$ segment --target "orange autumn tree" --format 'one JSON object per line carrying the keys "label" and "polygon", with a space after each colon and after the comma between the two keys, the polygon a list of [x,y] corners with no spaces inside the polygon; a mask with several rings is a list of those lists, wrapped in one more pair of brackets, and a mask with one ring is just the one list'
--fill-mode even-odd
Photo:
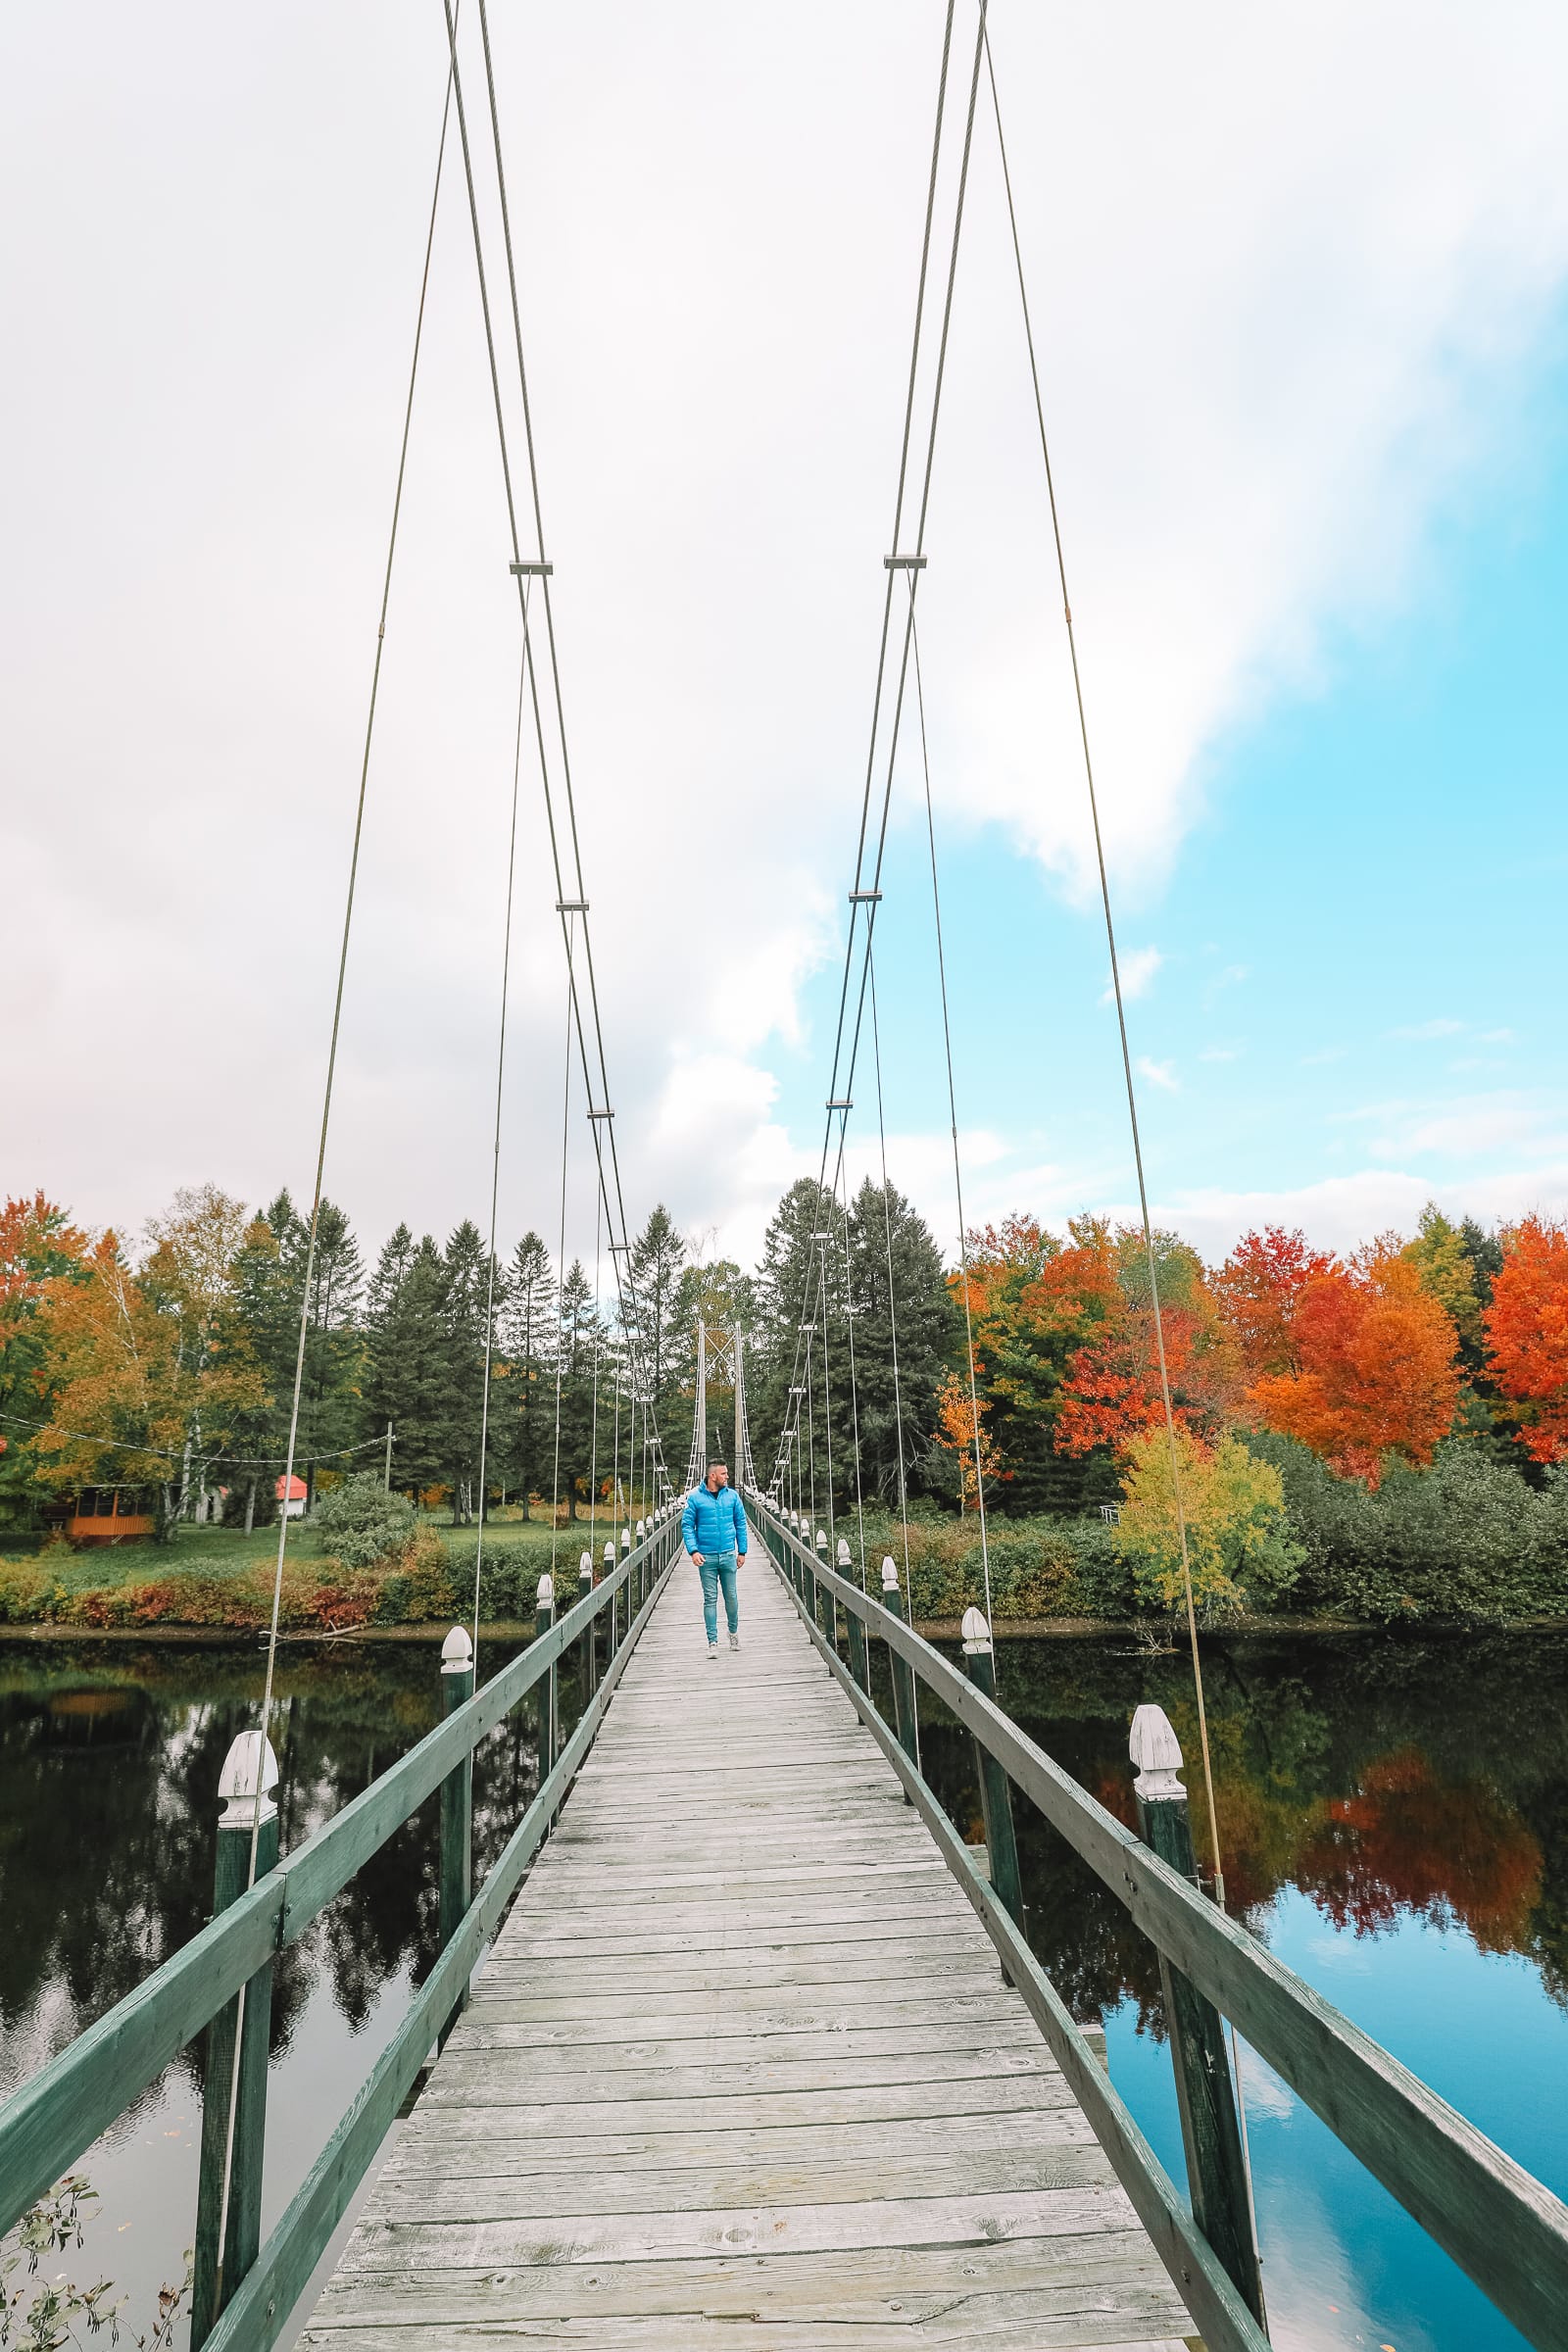
{"label": "orange autumn tree", "polygon": [[982,1479],[988,1490],[1002,1468],[1003,1453],[986,1427],[986,1406],[977,1396],[972,1399],[969,1385],[951,1368],[944,1376],[937,1395],[938,1418],[934,1439],[935,1446],[953,1457],[958,1473],[961,1510],[979,1510]]}
{"label": "orange autumn tree", "polygon": [[1489,1372],[1507,1401],[1519,1442],[1534,1460],[1547,1464],[1568,1455],[1568,1231],[1561,1222],[1532,1214],[1501,1235],[1504,1263],[1494,1279],[1492,1302],[1483,1315]]}
{"label": "orange autumn tree", "polygon": [[36,1318],[54,1394],[54,1424],[37,1439],[37,1479],[56,1488],[108,1481],[159,1487],[164,1495],[163,1524],[180,1513],[239,1416],[261,1404],[263,1384],[236,1323],[235,1266],[246,1224],[238,1205],[210,1186],[177,1194],[172,1210],[150,1227],[154,1250],[138,1275],[127,1262],[113,1230],[100,1237],[73,1273],[45,1283]]}
{"label": "orange autumn tree", "polygon": [[1312,1275],[1302,1287],[1290,1321],[1291,1369],[1255,1378],[1246,1399],[1268,1426],[1306,1445],[1339,1473],[1378,1485],[1384,1459],[1391,1454],[1424,1467],[1452,1426],[1459,1388],[1456,1335],[1452,1320],[1393,1236],[1384,1236],[1344,1263]]}

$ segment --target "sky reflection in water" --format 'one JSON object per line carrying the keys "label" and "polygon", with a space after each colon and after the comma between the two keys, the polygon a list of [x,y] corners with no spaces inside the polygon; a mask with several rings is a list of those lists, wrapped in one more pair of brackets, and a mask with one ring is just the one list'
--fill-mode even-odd
{"label": "sky reflection in water", "polygon": [[[1442,1640],[1359,1636],[1233,1638],[1207,1644],[1205,1671],[1229,1890],[1275,1951],[1561,2194],[1568,2191],[1562,2118],[1568,2111],[1568,1829],[1562,1749],[1568,1640],[1536,1634]],[[209,1904],[217,1772],[232,1734],[250,1719],[260,1665],[252,1651],[85,1644],[80,1650],[0,1647],[0,2089],[10,2088],[197,1930]],[[1394,2345],[1396,2352],[1501,2352],[1520,2340],[1252,2052],[1243,2064],[1273,2341],[1286,2352]],[[434,1955],[435,1820],[426,1807],[279,1965],[270,2108],[267,2220],[274,2219],[397,2024]],[[1166,2164],[1182,2178],[1179,2131],[1153,1954],[1077,1858],[1020,1803],[1018,1827],[1035,1947],[1080,2017],[1105,2017],[1114,2079]],[[295,1845],[433,1724],[438,1701],[435,1649],[388,1645],[285,1653],[278,1731],[285,1846]],[[1132,1819],[1126,1726],[1140,1699],[1158,1699],[1196,1754],[1190,1677],[1182,1659],[1097,1640],[1003,1646],[1002,1698],[1051,1753],[1124,1819]],[[146,2304],[192,2235],[200,2053],[175,2066],[86,2163],[105,2199],[84,2254]],[[535,1787],[531,1721],[525,1709],[478,1757],[476,1857],[489,1860]],[[966,1834],[979,1835],[970,1742],[954,1725],[927,1721],[924,1766]]]}

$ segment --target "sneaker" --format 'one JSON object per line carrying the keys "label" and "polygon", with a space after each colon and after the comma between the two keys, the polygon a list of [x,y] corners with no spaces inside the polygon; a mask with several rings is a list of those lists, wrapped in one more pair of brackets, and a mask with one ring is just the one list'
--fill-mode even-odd
{"label": "sneaker", "polygon": [[716,1641],[709,1643],[707,1654],[710,1660],[716,1660],[719,1653]]}
{"label": "sneaker", "polygon": [[740,1649],[740,1638],[738,1632],[731,1632],[729,1636],[729,1646],[732,1652]]}

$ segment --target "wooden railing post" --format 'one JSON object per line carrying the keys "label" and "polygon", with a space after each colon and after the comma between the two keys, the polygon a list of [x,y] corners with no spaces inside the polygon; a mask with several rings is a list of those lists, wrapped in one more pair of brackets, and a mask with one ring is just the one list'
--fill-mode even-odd
{"label": "wooden railing post", "polygon": [[[203,2344],[259,2252],[271,1996],[272,1962],[270,1958],[212,2021],[207,2032],[190,2342],[194,2352]],[[240,1898],[249,1883],[253,1833],[257,1880],[276,1866],[279,1849],[279,1819],[270,1793],[279,1779],[275,1755],[262,1732],[248,1732],[233,1740],[220,1775],[220,1795],[224,1801],[218,1829],[214,1917]]]}
{"label": "wooden railing post", "polygon": [[[805,1598],[805,1585],[804,1572],[799,1553],[791,1547],[787,1547],[786,1565],[796,1592]],[[790,1516],[790,1528],[798,1543],[801,1536],[801,1521],[798,1511],[791,1511]]]}
{"label": "wooden railing post", "polygon": [[[538,1771],[541,1786],[554,1765],[557,1751],[557,1668],[554,1661],[538,1686]],[[540,1577],[537,1589],[536,1639],[544,1637],[552,1628],[555,1616],[553,1576],[547,1572]]]}
{"label": "wooden railing post", "polygon": [[[439,1903],[439,1941],[443,1950],[458,1934],[471,1899],[472,1753],[470,1749],[442,1783],[440,1794]],[[473,1695],[475,1671],[471,1640],[466,1628],[454,1626],[443,1642],[440,1681],[443,1718],[451,1715]],[[443,2044],[467,1998],[466,1989],[443,2027],[439,2038]]]}
{"label": "wooden railing post", "polygon": [[[912,1762],[917,1761],[916,1701],[913,1673],[909,1663],[890,1646],[889,1653],[897,1734],[901,1746]],[[896,1563],[891,1556],[885,1556],[882,1563],[883,1604],[891,1614],[904,1622],[905,1610]],[[906,1790],[904,1801],[911,1801]]]}
{"label": "wooden railing post", "polygon": [[[1159,1964],[1194,2218],[1254,2318],[1266,2328],[1261,2278],[1234,2087],[1218,2012],[1160,1952]],[[1156,1854],[1187,1880],[1198,1883],[1186,1787],[1177,1776],[1183,1760],[1177,1736],[1161,1708],[1146,1703],[1135,1711],[1130,1740],[1140,1834]]]}
{"label": "wooden railing post", "polygon": [[[812,1585],[813,1619],[832,1647],[837,1649],[837,1619],[835,1598],[831,1590],[813,1577]],[[815,1532],[815,1553],[818,1561],[824,1568],[827,1564],[828,1537],[826,1531],[819,1527]]]}
{"label": "wooden railing post", "polygon": [[[1024,1912],[1012,1816],[1010,1785],[1004,1768],[976,1738],[975,1748],[992,1889],[1017,1927],[1024,1930]],[[961,1623],[963,1665],[969,1680],[989,1699],[995,1702],[996,1689],[991,1629],[982,1611],[972,1607],[965,1612]]]}
{"label": "wooden railing post", "polygon": [[[583,1705],[587,1705],[597,1687],[597,1666],[595,1633],[596,1621],[590,1620],[581,1640],[581,1673]],[[586,1549],[580,1554],[579,1573],[579,1601],[588,1597],[596,1587],[592,1553]],[[612,1544],[610,1549],[612,1558]]]}
{"label": "wooden railing post", "polygon": [[[862,1691],[869,1695],[869,1682],[867,1670],[867,1648],[863,1624],[853,1608],[846,1606],[850,1670],[854,1679]],[[850,1581],[853,1568],[851,1549],[848,1539],[839,1538],[836,1563],[839,1575]]]}

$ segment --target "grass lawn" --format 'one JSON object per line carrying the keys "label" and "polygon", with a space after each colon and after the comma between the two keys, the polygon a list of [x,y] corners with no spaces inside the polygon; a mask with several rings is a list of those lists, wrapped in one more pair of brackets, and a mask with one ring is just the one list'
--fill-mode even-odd
{"label": "grass lawn", "polygon": [[[90,1546],[74,1551],[56,1546],[35,1557],[58,1585],[70,1593],[161,1580],[177,1571],[220,1577],[237,1575],[255,1567],[270,1571],[277,1552],[276,1525],[257,1529],[247,1537],[240,1528],[180,1526],[172,1544],[139,1544]],[[523,1520],[509,1506],[505,1513],[494,1513],[485,1528],[486,1558],[524,1553],[540,1555],[540,1571],[549,1565],[552,1532],[547,1520]],[[556,1572],[575,1574],[581,1551],[591,1547],[602,1560],[604,1542],[619,1530],[601,1513],[591,1534],[588,1517],[556,1530]],[[456,1574],[471,1573],[478,1531],[474,1526],[453,1528],[447,1511],[420,1513],[421,1521],[439,1535]],[[323,1544],[306,1521],[290,1525],[286,1552],[289,1560],[314,1561],[323,1557]],[[5,1556],[4,1535],[0,1532],[0,1558]]]}

